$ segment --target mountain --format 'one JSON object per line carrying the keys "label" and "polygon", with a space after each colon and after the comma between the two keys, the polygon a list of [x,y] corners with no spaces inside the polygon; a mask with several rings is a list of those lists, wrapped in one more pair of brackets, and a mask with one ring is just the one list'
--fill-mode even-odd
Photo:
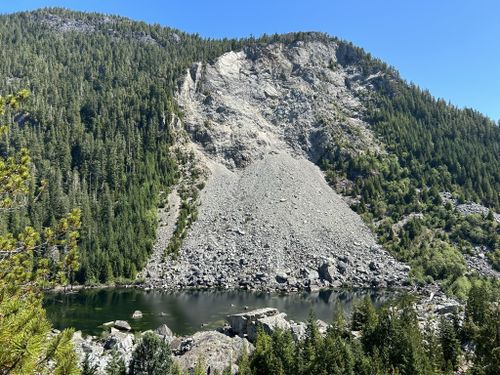
{"label": "mountain", "polygon": [[[322,279],[334,285],[383,286],[400,284],[404,278],[404,268],[378,246],[373,235],[360,218],[327,183],[321,170],[315,165],[327,156],[335,138],[345,143],[345,148],[366,152],[380,148],[362,114],[365,109],[354,93],[358,90],[369,90],[370,83],[363,82],[348,89],[346,83],[354,74],[330,65],[337,63],[338,42],[320,35],[308,34],[307,41],[276,42],[224,54],[210,64],[196,63],[186,75],[176,100],[183,115],[177,128],[190,139],[183,147],[195,153],[195,163],[207,177],[199,199],[198,215],[179,252],[179,261],[168,257],[160,276],[150,271],[158,285],[187,286],[237,287],[243,284],[251,288],[284,287],[294,288],[317,287]],[[157,267],[159,263],[155,260],[151,265]]]}
{"label": "mountain", "polygon": [[0,152],[28,145],[35,165],[36,186],[41,180],[48,180],[48,189],[18,212],[13,212],[0,222],[0,226],[16,232],[29,223],[39,230],[76,206],[82,207],[81,268],[73,281],[81,283],[107,283],[122,279],[133,280],[147,264],[140,276],[153,285],[243,286],[259,288],[292,288],[314,285],[398,285],[408,283],[406,273],[410,267],[409,282],[424,283],[438,281],[452,293],[462,297],[471,279],[485,275],[498,278],[500,257],[498,220],[500,181],[500,129],[494,122],[474,110],[458,109],[404,81],[394,69],[347,42],[319,33],[296,33],[238,40],[207,40],[175,30],[115,17],[51,9],[0,17],[2,94],[28,87],[33,95],[7,139],[1,141]]}

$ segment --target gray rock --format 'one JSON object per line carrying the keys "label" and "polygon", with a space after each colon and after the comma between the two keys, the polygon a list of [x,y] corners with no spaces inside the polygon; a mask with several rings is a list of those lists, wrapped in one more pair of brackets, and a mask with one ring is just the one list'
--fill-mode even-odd
{"label": "gray rock", "polygon": [[316,319],[316,323],[317,325],[319,333],[325,335],[329,326],[326,322],[323,321],[318,319],[317,321]]}
{"label": "gray rock", "polygon": [[194,341],[192,337],[188,337],[186,338],[182,338],[181,340],[176,354],[181,355],[191,350],[192,349],[193,341]]}
{"label": "gray rock", "polygon": [[318,269],[318,273],[320,278],[327,281],[331,283],[335,280],[334,279],[336,273],[336,269],[334,260],[330,259],[328,259],[323,262]]}
{"label": "gray rock", "polygon": [[277,274],[276,274],[275,278],[277,282],[283,284],[281,283],[286,283],[288,280],[288,275],[286,273],[282,272]]}
{"label": "gray rock", "polygon": [[378,270],[380,266],[374,261],[371,261],[369,264],[369,269],[373,271],[374,271]]}
{"label": "gray rock", "polygon": [[171,330],[166,324],[162,324],[161,326],[156,329],[155,330],[156,335],[157,334],[165,340],[169,342],[172,341],[173,337],[175,336]]}
{"label": "gray rock", "polygon": [[460,309],[460,305],[456,304],[446,304],[448,305],[441,306],[437,306],[436,311],[437,313],[441,315],[458,313]]}
{"label": "gray rock", "polygon": [[206,331],[194,334],[190,343],[190,349],[186,351],[181,355],[174,357],[174,360],[185,370],[192,371],[200,358],[202,358],[206,373],[212,373],[216,371],[221,373],[229,366],[233,374],[238,372],[237,361],[244,349],[250,354],[255,348],[245,339],[237,336],[230,337],[216,331]]}
{"label": "gray rock", "polygon": [[[394,275],[392,286],[400,286],[407,278],[392,257],[378,246],[372,233],[344,199],[332,189],[315,163],[320,158],[334,157],[331,145],[334,140],[345,145],[345,152],[377,152],[383,150],[363,116],[366,111],[358,96],[373,90],[373,77],[364,80],[362,71],[352,64],[347,68],[340,63],[333,69],[327,67],[340,58],[337,41],[313,40],[297,43],[274,43],[226,53],[208,64],[196,63],[187,70],[176,98],[184,119],[174,118],[171,125],[178,135],[178,150],[187,154],[194,150],[193,156],[181,170],[183,184],[190,180],[192,168],[199,170],[204,187],[199,195],[198,217],[189,230],[177,258],[161,256],[173,231],[159,231],[154,254],[148,265],[154,272],[145,275],[148,285],[170,289],[188,287],[205,288],[214,286],[225,288],[293,290],[299,288],[315,288],[320,282],[322,286],[340,286],[343,282],[352,286],[367,287],[379,272],[381,281]],[[323,266],[321,275],[297,275],[301,268],[318,270],[320,259],[331,258],[355,260],[359,263],[348,267],[335,263]],[[275,273],[284,267],[291,269],[286,278]],[[357,265],[367,273],[360,278],[356,271]],[[379,269],[370,271],[370,261],[380,265]],[[256,272],[268,273],[268,277],[255,277]]]}
{"label": "gray rock", "polygon": [[124,355],[131,355],[132,350],[134,346],[134,337],[132,334],[121,332],[115,329],[106,339],[103,346],[105,350],[113,349],[113,348]]}
{"label": "gray rock", "polygon": [[303,340],[306,336],[306,331],[307,327],[305,323],[301,322],[297,323],[291,323],[290,326],[291,331],[293,336],[295,340],[299,341]]}
{"label": "gray rock", "polygon": [[132,319],[141,319],[143,318],[143,314],[140,310],[136,310],[132,315]]}
{"label": "gray rock", "polygon": [[243,313],[228,315],[227,320],[233,332],[238,335],[243,335],[247,334],[248,327],[251,323],[263,318],[277,315],[279,313],[277,308],[264,308],[246,312]]}
{"label": "gray rock", "polygon": [[271,335],[275,330],[279,328],[283,330],[290,330],[290,323],[286,319],[287,314],[283,313],[278,313],[278,314],[257,319],[258,320],[253,321],[248,325],[247,332],[248,339],[252,342],[256,341],[257,336],[257,332],[260,327],[263,331]]}
{"label": "gray rock", "polygon": [[339,272],[343,275],[347,274],[348,264],[343,261],[338,261],[337,264],[337,268]]}
{"label": "gray rock", "polygon": [[132,329],[130,325],[127,321],[121,320],[116,320],[113,326],[117,329],[125,331],[129,331]]}

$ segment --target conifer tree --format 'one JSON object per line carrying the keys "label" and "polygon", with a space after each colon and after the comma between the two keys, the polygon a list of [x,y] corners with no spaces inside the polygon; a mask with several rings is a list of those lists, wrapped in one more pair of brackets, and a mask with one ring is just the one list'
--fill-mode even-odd
{"label": "conifer tree", "polygon": [[119,355],[115,348],[112,351],[110,360],[109,360],[105,369],[106,373],[106,375],[126,375],[126,367],[124,361]]}
{"label": "conifer tree", "polygon": [[[73,330],[66,330],[57,335],[51,334],[51,326],[42,307],[42,288],[55,283],[65,283],[78,266],[77,244],[79,223],[79,211],[75,210],[51,227],[39,232],[28,226],[16,233],[6,232],[0,233],[0,373],[11,374],[27,374],[48,372],[59,375],[72,375],[80,373],[76,356],[72,344]],[[21,149],[16,153],[0,158],[0,215],[12,212],[25,206],[30,198],[31,162],[27,149]],[[15,94],[0,98],[0,118],[2,125],[0,129],[3,136],[10,131],[8,123],[19,109],[20,104],[27,99],[28,93],[25,89]],[[47,253],[49,249],[58,253],[49,258]],[[38,188],[41,194],[45,184]]]}
{"label": "conifer tree", "polygon": [[156,335],[150,332],[146,332],[143,336],[141,341],[134,350],[131,361],[129,365],[129,375],[161,375],[170,374],[172,367],[172,362],[170,349],[169,345],[162,340]]}

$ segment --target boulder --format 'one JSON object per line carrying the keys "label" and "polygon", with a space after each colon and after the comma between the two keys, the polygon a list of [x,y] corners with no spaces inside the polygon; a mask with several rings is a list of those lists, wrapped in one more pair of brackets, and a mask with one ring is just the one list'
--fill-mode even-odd
{"label": "boulder", "polygon": [[369,264],[369,269],[372,271],[376,271],[380,268],[379,264],[373,261],[372,260]]}
{"label": "boulder", "polygon": [[[124,361],[127,364],[131,359],[135,344],[134,334],[122,332],[112,328],[111,334],[107,338],[104,342],[103,349],[114,349]],[[106,361],[109,359],[109,355],[102,359]]]}
{"label": "boulder", "polygon": [[288,280],[288,275],[286,273],[282,272],[276,274],[275,278],[278,283],[282,284],[287,282]]}
{"label": "boulder", "polygon": [[348,265],[346,262],[342,261],[338,261],[337,266],[338,271],[342,274],[345,275],[347,271]]}
{"label": "boulder", "polygon": [[229,315],[227,318],[227,320],[234,334],[244,336],[247,332],[247,330],[250,323],[262,318],[276,315],[279,313],[277,309],[268,307],[269,308],[263,308],[242,313]]}
{"label": "boulder", "polygon": [[129,331],[132,329],[130,325],[127,321],[121,320],[116,320],[113,326],[117,329],[125,331]]}
{"label": "boulder", "polygon": [[293,336],[295,340],[299,341],[303,340],[306,336],[306,330],[307,326],[306,323],[301,322],[295,323],[290,322],[290,328]]}
{"label": "boulder", "polygon": [[171,342],[174,336],[173,332],[171,330],[166,324],[163,324],[155,330],[156,335],[157,334],[163,339],[168,342]]}
{"label": "boulder", "polygon": [[319,279],[319,274],[316,270],[312,270],[308,268],[303,268],[300,273],[303,278],[311,282],[315,281]]}
{"label": "boulder", "polygon": [[442,305],[438,305],[436,308],[436,313],[441,314],[439,315],[453,314],[458,313],[460,309],[460,305],[456,304],[453,304],[449,303],[451,304]]}
{"label": "boulder", "polygon": [[106,339],[103,346],[105,350],[116,349],[119,353],[126,354],[132,351],[134,344],[134,338],[133,334],[121,332],[117,330],[113,330],[112,332]]}
{"label": "boulder", "polygon": [[287,315],[284,313],[278,313],[278,314],[257,319],[258,320],[253,321],[248,325],[247,332],[248,339],[252,342],[256,341],[258,329],[263,329],[263,331],[271,335],[277,328],[284,330],[290,330],[291,327],[289,321],[285,319]]}
{"label": "boulder", "polygon": [[329,326],[326,322],[323,321],[318,319],[317,321],[316,319],[316,324],[318,328],[319,333],[323,335],[326,334],[327,330]]}
{"label": "boulder", "polygon": [[84,338],[81,331],[76,331],[73,335],[72,339],[74,348],[80,362],[84,361],[87,356],[91,366],[96,366],[97,370],[103,371],[107,363],[107,359],[104,355],[104,349],[102,345],[89,336]]}
{"label": "boulder", "polygon": [[171,343],[171,347],[174,354],[177,355],[182,355],[187,352],[191,350],[193,345],[193,338],[191,337],[183,337],[179,338],[174,338]]}
{"label": "boulder", "polygon": [[217,371],[221,373],[229,366],[234,375],[238,370],[237,361],[244,349],[246,349],[247,353],[251,353],[254,349],[253,345],[243,338],[237,336],[230,337],[216,331],[196,332],[191,338],[189,350],[185,351],[180,355],[174,356],[174,360],[179,364],[181,368],[189,372],[193,371],[196,364],[201,357],[203,359],[204,373],[211,374]]}
{"label": "boulder", "polygon": [[323,280],[330,282],[330,283],[334,281],[334,277],[336,269],[335,265],[335,261],[332,259],[327,259],[322,263],[318,269],[318,273],[320,278]]}
{"label": "boulder", "polygon": [[136,310],[132,315],[132,319],[141,319],[143,318],[143,314],[140,310]]}

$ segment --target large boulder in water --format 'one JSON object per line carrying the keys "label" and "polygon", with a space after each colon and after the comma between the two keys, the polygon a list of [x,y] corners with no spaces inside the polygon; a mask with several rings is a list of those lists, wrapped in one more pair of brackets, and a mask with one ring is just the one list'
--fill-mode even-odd
{"label": "large boulder in water", "polygon": [[247,334],[248,328],[252,323],[259,319],[276,315],[280,312],[275,308],[267,307],[242,313],[229,315],[227,318],[227,320],[234,334],[238,335],[243,336]]}
{"label": "large boulder in water", "polygon": [[141,319],[143,318],[143,314],[140,310],[136,310],[132,315],[132,319]]}

